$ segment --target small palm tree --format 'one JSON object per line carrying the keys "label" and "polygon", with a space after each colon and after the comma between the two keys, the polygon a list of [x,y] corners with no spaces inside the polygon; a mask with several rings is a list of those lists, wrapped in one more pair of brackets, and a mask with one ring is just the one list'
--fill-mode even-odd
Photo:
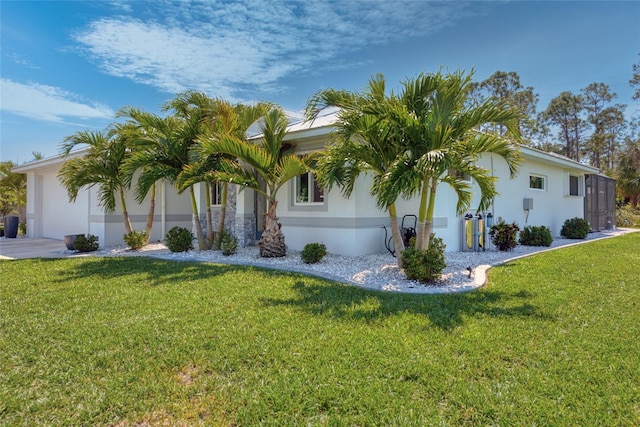
{"label": "small palm tree", "polygon": [[[492,153],[504,158],[512,177],[516,174],[521,160],[515,142],[520,141],[518,126],[519,113],[491,98],[476,106],[469,102],[472,73],[457,72],[446,76],[439,72],[434,74],[421,74],[416,78],[405,81],[397,102],[388,104],[377,112],[377,117],[388,121],[403,141],[405,151],[402,158],[394,164],[388,179],[381,182],[380,193],[390,201],[400,192],[407,198],[420,193],[416,249],[427,249],[430,243],[437,190],[440,183],[449,184],[457,194],[457,213],[461,214],[469,208],[473,194],[471,187],[462,176],[468,174],[479,187],[481,195],[478,210],[487,210],[496,194],[495,185],[496,178],[492,176],[490,171],[474,165],[481,154]],[[507,131],[502,134],[482,130],[488,125],[498,129],[501,125]],[[450,169],[459,173],[450,175]]]}
{"label": "small palm tree", "polygon": [[[261,125],[263,133],[260,143],[252,143],[232,132],[202,136],[199,140],[199,151],[202,158],[219,153],[224,153],[238,160],[222,159],[222,171],[210,173],[212,178],[220,181],[239,184],[242,188],[249,188],[265,196],[268,202],[263,233],[258,245],[261,257],[285,257],[287,248],[277,215],[277,192],[286,182],[308,171],[312,156],[298,156],[293,153],[294,147],[283,142],[288,125],[288,119],[281,108],[273,107],[264,115]],[[261,179],[266,183],[266,190],[260,184]]]}
{"label": "small palm tree", "polygon": [[373,114],[389,101],[385,88],[386,84],[383,75],[378,74],[370,79],[367,89],[362,93],[329,89],[319,91],[309,99],[306,109],[306,120],[314,120],[322,110],[328,107],[339,107],[338,119],[331,134],[330,144],[318,161],[317,168],[321,185],[330,190],[334,184],[340,187],[344,196],[348,198],[352,192],[357,178],[363,172],[371,173],[374,179],[369,193],[376,198],[378,206],[388,211],[395,250],[400,264],[404,244],[399,227],[396,208],[396,200],[400,193],[386,198],[379,190],[385,188],[380,184],[389,177],[388,173],[403,151],[403,147],[394,130],[387,122]]}
{"label": "small palm tree", "polygon": [[88,152],[80,157],[72,158],[64,162],[58,174],[58,178],[67,191],[70,202],[75,202],[80,189],[98,186],[98,195],[99,205],[104,208],[106,212],[113,212],[116,207],[116,194],[118,195],[123,217],[125,232],[130,233],[132,229],[125,198],[125,192],[129,187],[123,172],[123,165],[129,155],[127,139],[121,135],[113,127],[105,131],[80,131],[66,138],[61,146],[62,156],[68,156],[73,148],[79,145],[88,145]]}

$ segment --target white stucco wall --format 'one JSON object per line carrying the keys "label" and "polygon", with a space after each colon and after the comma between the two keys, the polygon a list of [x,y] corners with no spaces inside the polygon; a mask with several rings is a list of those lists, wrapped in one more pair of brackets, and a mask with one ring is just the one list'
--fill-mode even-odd
{"label": "white stucco wall", "polygon": [[[524,161],[516,178],[510,178],[506,162],[498,156],[487,155],[479,160],[478,165],[493,171],[498,178],[496,185],[498,193],[491,210],[496,221],[501,218],[508,222],[515,222],[522,228],[527,225],[548,226],[554,236],[559,236],[562,225],[567,218],[584,217],[584,167],[572,162],[523,148]],[[375,200],[368,194],[372,178],[365,176],[359,179],[350,199],[345,199],[337,188],[325,195],[327,202],[325,207],[302,208],[293,206],[293,183],[279,196],[279,213],[288,246],[292,249],[301,250],[306,243],[316,242],[325,243],[329,252],[347,255],[355,255],[384,252],[384,225],[388,226],[388,214],[376,207]],[[442,183],[438,186],[434,216],[434,233],[445,241],[447,251],[462,251],[462,243],[464,215],[458,216],[456,212],[457,196],[447,184]],[[400,223],[404,215],[418,215],[419,201],[417,196],[409,200],[397,200],[398,219]],[[529,189],[529,174],[545,176],[546,190]],[[580,177],[580,196],[569,196],[569,174]],[[523,208],[523,198],[533,198],[533,208],[528,213]],[[469,212],[475,215],[479,199],[478,195],[473,198]],[[404,225],[413,226],[414,220],[408,217]],[[472,183],[473,191],[479,194],[478,186]],[[391,237],[388,231],[387,239]]]}
{"label": "white stucco wall", "polygon": [[330,253],[349,255],[356,255],[368,253],[378,253],[384,251],[384,230],[383,226],[388,225],[388,215],[376,207],[375,201],[369,196],[370,178],[366,176],[359,179],[353,192],[349,199],[344,198],[337,187],[325,193],[325,206],[296,206],[293,202],[293,181],[289,182],[278,195],[278,212],[286,242],[289,248],[295,250],[301,250],[306,244],[315,242],[325,244]]}
{"label": "white stucco wall", "polygon": [[[179,195],[171,184],[163,182],[157,184],[153,226],[150,240],[151,242],[164,240],[167,231],[176,226],[180,226],[191,230],[192,216],[188,191]],[[106,215],[97,204],[91,216],[92,221],[91,225],[93,230],[92,234],[103,233],[99,240],[106,246],[113,246],[125,244],[123,238],[125,231],[120,200],[116,199],[116,210]],[[138,231],[145,230],[150,201],[149,195],[140,204],[136,201],[133,188],[124,195],[130,220],[133,229]]]}
{"label": "white stucco wall", "polygon": [[[123,245],[124,225],[119,198],[116,202],[116,211],[106,214],[100,204],[96,187],[80,190],[74,203],[69,202],[67,192],[58,180],[57,175],[63,163],[61,158],[51,158],[20,167],[27,176],[27,237],[61,239],[67,234],[93,234],[99,237],[100,247]],[[191,229],[191,208],[188,193],[178,195],[175,189],[169,184],[160,183],[157,190],[154,222],[151,241],[162,240],[169,229],[177,225]],[[148,198],[141,204],[136,203],[132,190],[126,193],[126,201],[133,228],[137,230],[144,230],[149,206]]]}
{"label": "white stucco wall", "polygon": [[[527,225],[544,226],[550,228],[553,236],[559,236],[561,228],[565,220],[574,217],[584,217],[584,171],[574,168],[545,162],[535,158],[525,156],[525,161],[520,167],[519,174],[513,179],[508,179],[508,170],[505,162],[495,156],[493,164],[496,176],[502,177],[497,184],[498,195],[495,200],[493,211],[496,220],[501,217],[508,222],[514,221],[522,228]],[[580,196],[570,196],[568,186],[569,174],[580,177]],[[529,188],[529,179],[531,174],[544,177],[546,182],[546,188],[542,190]],[[526,197],[533,199],[533,208],[528,213],[523,207],[523,201]],[[481,166],[490,167],[490,157],[483,159]]]}
{"label": "white stucco wall", "polygon": [[37,237],[57,239],[63,239],[66,234],[89,233],[89,194],[86,190],[79,193],[74,204],[69,201],[67,193],[58,180],[57,175],[60,168],[60,164],[44,167],[27,174],[28,190],[27,213],[27,229],[29,237]]}

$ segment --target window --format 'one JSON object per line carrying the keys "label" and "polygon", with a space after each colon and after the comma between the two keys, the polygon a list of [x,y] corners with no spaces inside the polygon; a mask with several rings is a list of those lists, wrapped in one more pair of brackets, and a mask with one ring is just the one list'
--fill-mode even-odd
{"label": "window", "polygon": [[212,206],[220,206],[222,203],[222,191],[223,183],[217,182],[211,184],[211,202]]}
{"label": "window", "polygon": [[296,177],[294,181],[294,198],[295,196],[294,204],[297,205],[320,204],[324,204],[324,191],[318,186],[314,173],[306,173]]}
{"label": "window", "polygon": [[567,174],[568,178],[567,187],[565,187],[565,194],[568,196],[584,196],[584,177],[580,175],[575,175]]}
{"label": "window", "polygon": [[534,175],[532,174],[529,178],[529,187],[530,189],[539,190],[546,190],[546,177],[538,175]]}
{"label": "window", "polygon": [[581,194],[580,187],[580,177],[578,176],[573,175],[569,175],[569,195],[574,196],[580,196]]}
{"label": "window", "polygon": [[449,169],[448,174],[449,176],[456,177],[463,181],[467,182],[471,182],[471,176],[467,173],[463,172],[453,169]]}

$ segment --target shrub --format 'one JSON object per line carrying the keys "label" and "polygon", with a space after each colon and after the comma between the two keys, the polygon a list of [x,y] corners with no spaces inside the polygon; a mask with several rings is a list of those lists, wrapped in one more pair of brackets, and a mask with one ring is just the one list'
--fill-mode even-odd
{"label": "shrub", "polygon": [[402,264],[405,274],[408,279],[415,280],[425,283],[431,283],[440,279],[442,272],[446,266],[444,252],[446,246],[441,238],[432,236],[428,250],[416,250],[415,246],[411,246],[402,253]]}
{"label": "shrub", "polygon": [[229,230],[224,229],[222,233],[221,241],[220,246],[222,254],[227,256],[230,255],[235,254],[237,250],[238,242],[237,238],[228,231]]}
{"label": "shrub", "polygon": [[146,242],[146,231],[136,231],[134,230],[124,235],[123,238],[126,244],[133,250],[137,250],[145,246]]}
{"label": "shrub", "polygon": [[18,226],[18,233],[21,235],[26,235],[27,226],[26,223],[20,223]]}
{"label": "shrub", "polygon": [[630,204],[629,204],[616,208],[616,222],[617,226],[622,227],[640,228],[640,207],[634,209]]}
{"label": "shrub", "polygon": [[561,235],[567,238],[572,239],[584,239],[588,235],[590,228],[589,224],[587,220],[583,218],[575,217],[576,218],[567,219],[564,224],[561,230]]}
{"label": "shrub", "polygon": [[515,222],[508,224],[504,221],[500,221],[492,226],[489,233],[493,244],[501,251],[508,251],[516,247],[517,243],[517,234],[519,230],[519,226]]}
{"label": "shrub", "polygon": [[520,232],[519,241],[520,244],[528,246],[550,246],[553,240],[550,229],[544,226],[525,226],[523,230]]}
{"label": "shrub", "polygon": [[302,261],[308,264],[316,263],[320,261],[327,253],[325,244],[315,243],[308,243],[303,249],[301,253],[301,257]]}
{"label": "shrub", "polygon": [[187,229],[183,227],[175,226],[167,232],[165,239],[165,243],[168,248],[171,252],[184,252],[188,251],[193,248],[193,236],[191,232]]}
{"label": "shrub", "polygon": [[75,240],[73,246],[76,251],[83,252],[89,252],[96,251],[99,246],[98,241],[98,237],[94,235],[89,234],[85,235],[80,233]]}

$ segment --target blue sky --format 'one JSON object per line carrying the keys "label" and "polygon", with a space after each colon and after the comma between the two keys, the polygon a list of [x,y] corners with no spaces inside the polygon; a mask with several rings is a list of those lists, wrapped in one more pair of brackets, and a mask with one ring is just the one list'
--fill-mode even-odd
{"label": "blue sky", "polygon": [[114,112],[124,106],[133,106],[159,114],[161,104],[182,90],[195,89],[236,102],[263,100],[275,102],[292,111],[302,110],[308,97],[318,90],[328,88],[362,90],[370,76],[381,71],[391,88],[398,88],[401,81],[424,71],[475,69],[475,80],[483,80],[497,70],[518,72],[523,85],[532,86],[539,97],[538,111],[544,110],[551,99],[567,89],[575,93],[592,82],[605,82],[619,96],[614,102],[628,104],[627,115],[637,114],[639,106],[631,100],[629,81],[633,64],[638,62],[640,49],[640,2],[463,1],[443,2],[413,1],[314,0],[281,2],[273,0],[185,2],[155,1],[114,2],[84,1],[1,1],[0,159],[21,163],[30,159],[32,150],[48,156],[56,155],[64,137],[85,129],[102,129],[114,121]]}

